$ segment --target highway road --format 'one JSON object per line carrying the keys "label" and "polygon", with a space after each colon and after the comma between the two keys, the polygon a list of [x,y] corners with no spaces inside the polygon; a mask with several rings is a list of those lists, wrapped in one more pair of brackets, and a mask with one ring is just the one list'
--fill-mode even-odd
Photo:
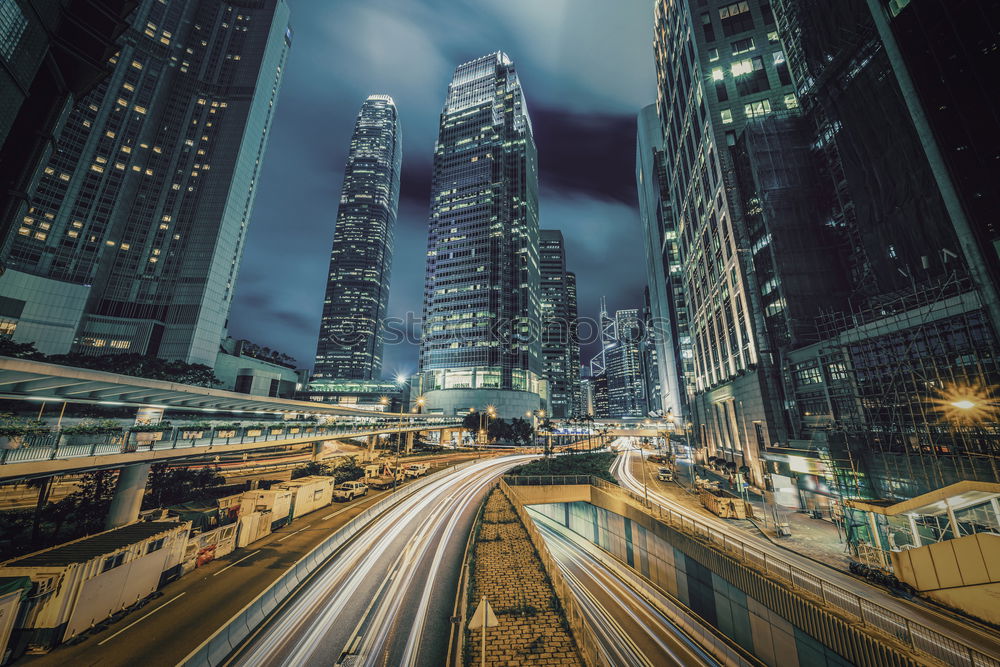
{"label": "highway road", "polygon": [[721,664],[695,642],[661,610],[674,606],[663,595],[653,602],[648,596],[656,594],[640,584],[638,575],[595,545],[555,522],[529,508],[529,512],[538,527],[553,557],[563,572],[566,581],[593,630],[606,664],[625,667],[647,667],[671,665],[714,665]]}
{"label": "highway road", "polygon": [[[956,646],[937,640],[932,642],[941,654],[949,655],[948,664],[969,664],[968,654],[964,647],[970,647],[1000,661],[1000,635],[943,612],[893,596],[884,590],[850,575],[775,545],[763,536],[743,529],[700,508],[678,502],[665,492],[665,483],[655,479],[655,467],[641,459],[638,451],[634,449],[619,450],[619,456],[612,468],[612,472],[624,487],[641,497],[644,492],[643,479],[646,483],[649,500],[679,514],[701,522],[753,546],[757,550],[787,563],[812,576],[814,580],[834,585],[864,600],[869,601],[914,623],[918,623],[960,644]],[[894,622],[889,616],[881,615],[875,608],[866,608],[866,614],[875,620],[889,624]],[[840,604],[848,609],[853,603],[853,599],[845,596]],[[642,465],[648,466],[643,476]],[[830,593],[829,599],[834,601],[835,595]]]}
{"label": "highway road", "polygon": [[311,581],[273,614],[229,660],[234,665],[440,665],[445,663],[455,589],[468,532],[489,485],[507,469],[530,460],[534,456],[514,456],[482,460],[465,468],[445,474],[380,515],[369,527],[317,572]]}

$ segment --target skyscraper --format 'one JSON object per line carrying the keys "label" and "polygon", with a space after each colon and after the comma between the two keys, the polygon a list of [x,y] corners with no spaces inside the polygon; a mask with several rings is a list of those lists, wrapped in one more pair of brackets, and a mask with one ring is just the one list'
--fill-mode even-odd
{"label": "skyscraper", "polygon": [[607,385],[608,416],[617,418],[630,417],[645,417],[648,411],[646,397],[646,383],[640,346],[643,330],[638,309],[625,309],[616,311],[614,318],[615,330],[615,341],[606,351],[606,366],[604,374]]}
{"label": "skyscraper", "polygon": [[558,230],[544,230],[540,231],[540,282],[542,341],[542,352],[549,393],[550,415],[557,418],[573,416],[575,386],[579,370],[574,371],[573,347],[579,348],[574,335],[576,327],[575,306],[575,275],[572,289],[573,303],[570,303],[570,288],[566,268],[565,247],[562,233]]}
{"label": "skyscraper", "polygon": [[314,372],[314,379],[377,380],[381,372],[383,344],[381,326],[387,310],[395,223],[398,203],[402,145],[398,115],[392,98],[386,95],[370,95],[360,109],[351,141],[337,217]]}
{"label": "skyscraper", "polygon": [[264,0],[248,3],[143,0],[132,16],[131,28],[121,36],[112,74],[72,108],[58,143],[13,224],[4,251],[8,271],[0,279],[0,292],[6,297],[1,315],[15,340],[34,342],[43,353],[140,353],[213,365],[223,336],[291,36],[288,7],[284,0]]}
{"label": "skyscraper", "polygon": [[[0,71],[0,99],[4,100],[0,113],[0,247],[41,163],[46,159],[66,120],[66,108],[90,90],[108,74],[107,61],[116,51],[116,39],[129,24],[128,19],[138,0],[96,0],[85,5],[69,1],[11,0],[0,9],[0,61],[4,65]],[[4,331],[0,320],[0,334]]]}
{"label": "skyscraper", "polygon": [[652,342],[656,351],[660,410],[679,416],[688,414],[688,399],[694,392],[694,364],[683,285],[679,244],[676,227],[678,222],[672,211],[663,146],[663,136],[655,104],[642,108],[637,120],[636,172],[640,217],[644,238]]}
{"label": "skyscraper", "polygon": [[425,412],[455,414],[492,405],[502,417],[519,417],[544,405],[546,392],[540,342],[538,194],[536,150],[521,84],[510,57],[500,51],[457,66],[440,119],[439,134],[435,148],[420,360],[419,389],[425,396]]}
{"label": "skyscraper", "polygon": [[567,272],[565,276],[568,308],[568,316],[571,328],[569,334],[568,346],[569,352],[569,378],[572,401],[569,414],[574,417],[586,414],[585,405],[581,383],[581,355],[579,335],[577,285],[577,280],[575,272]]}
{"label": "skyscraper", "polygon": [[[789,432],[781,396],[780,351],[774,341],[787,342],[806,313],[817,316],[823,304],[813,294],[808,301],[789,302],[803,297],[802,283],[819,282],[825,265],[810,262],[816,247],[808,245],[816,211],[789,209],[809,224],[782,239],[758,217],[749,221],[746,214],[762,208],[770,221],[785,222],[769,207],[769,195],[781,192],[782,180],[764,173],[756,174],[770,192],[743,198],[732,152],[746,129],[776,141],[775,119],[793,119],[801,111],[769,2],[763,0],[658,2],[655,8],[655,51],[658,85],[657,108],[663,135],[666,186],[680,250],[681,271],[694,360],[691,408],[698,446],[743,468],[753,483],[763,484],[762,449],[773,443],[787,443]],[[759,166],[774,145],[762,139],[753,144]],[[758,281],[757,268],[766,268],[772,273]],[[779,264],[774,258],[783,251],[790,262]],[[788,142],[802,153],[800,140]]]}

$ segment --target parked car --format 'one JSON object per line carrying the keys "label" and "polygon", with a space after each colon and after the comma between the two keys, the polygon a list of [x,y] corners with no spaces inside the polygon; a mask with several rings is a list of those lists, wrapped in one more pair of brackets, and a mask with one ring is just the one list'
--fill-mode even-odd
{"label": "parked car", "polygon": [[674,474],[672,469],[668,467],[660,467],[658,471],[658,479],[661,481],[673,481],[674,477]]}
{"label": "parked car", "polygon": [[405,466],[403,469],[404,474],[408,477],[419,477],[425,475],[428,471],[429,466],[427,464],[419,463],[413,463]]}
{"label": "parked car", "polygon": [[333,499],[340,501],[349,501],[355,498],[365,496],[368,492],[368,486],[362,482],[358,481],[348,481],[336,486],[333,492]]}

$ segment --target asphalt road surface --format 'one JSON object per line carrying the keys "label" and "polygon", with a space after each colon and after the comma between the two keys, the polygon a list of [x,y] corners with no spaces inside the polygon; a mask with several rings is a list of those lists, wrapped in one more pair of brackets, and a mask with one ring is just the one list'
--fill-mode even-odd
{"label": "asphalt road surface", "polygon": [[648,667],[672,665],[696,666],[720,664],[685,634],[661,609],[671,605],[665,600],[651,600],[649,588],[637,585],[639,577],[600,548],[540,514],[532,512],[532,516],[574,596],[587,618],[596,638],[606,664],[626,667]]}
{"label": "asphalt road surface", "polygon": [[445,663],[455,591],[468,531],[489,486],[506,470],[535,457],[515,456],[485,460],[445,474],[384,512],[322,568],[314,578],[264,623],[229,661],[235,665],[422,665],[437,666]]}

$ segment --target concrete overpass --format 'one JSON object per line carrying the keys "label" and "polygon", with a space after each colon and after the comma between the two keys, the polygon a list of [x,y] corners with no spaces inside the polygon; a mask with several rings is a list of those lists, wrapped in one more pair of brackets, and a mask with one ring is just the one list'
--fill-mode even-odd
{"label": "concrete overpass", "polygon": [[0,482],[43,477],[101,469],[119,469],[119,477],[107,527],[121,526],[137,518],[151,463],[167,460],[315,443],[341,438],[366,438],[370,452],[381,434],[408,433],[405,449],[410,450],[416,433],[438,430],[446,437],[461,426],[458,418],[406,413],[377,412],[348,406],[253,395],[0,356],[0,398],[58,404],[83,404],[130,407],[157,415],[168,409],[201,412],[210,420],[212,413],[227,412],[239,418],[267,415],[288,418],[311,417],[321,421],[274,428],[216,428],[172,427],[156,436],[131,432],[89,435],[63,433],[59,428],[47,432],[0,438],[5,448],[0,450]]}

